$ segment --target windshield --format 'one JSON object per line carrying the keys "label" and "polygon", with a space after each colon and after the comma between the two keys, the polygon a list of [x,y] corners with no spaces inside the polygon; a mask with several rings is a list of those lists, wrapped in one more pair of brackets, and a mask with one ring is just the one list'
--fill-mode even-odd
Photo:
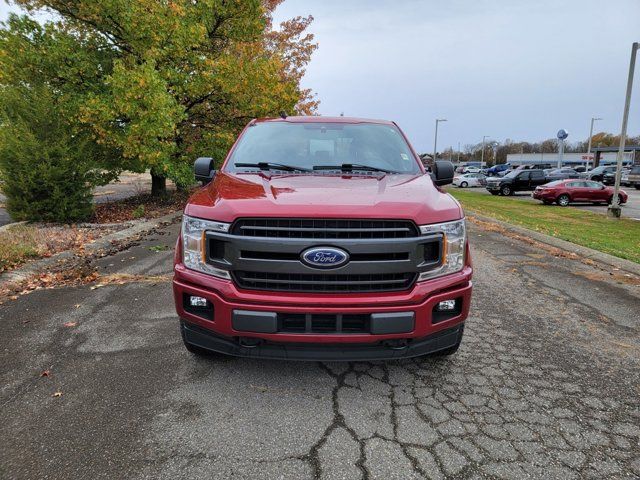
{"label": "windshield", "polygon": [[276,163],[304,169],[312,169],[318,166],[335,166],[339,169],[342,164],[354,164],[401,173],[421,174],[417,161],[396,126],[366,123],[356,124],[271,122],[273,123],[257,123],[249,127],[242,136],[227,164],[225,170],[235,172],[249,168],[234,165],[238,163],[254,163],[263,162]]}
{"label": "windshield", "polygon": [[525,170],[514,170],[505,175],[504,178],[512,178],[516,177],[519,173],[523,172]]}

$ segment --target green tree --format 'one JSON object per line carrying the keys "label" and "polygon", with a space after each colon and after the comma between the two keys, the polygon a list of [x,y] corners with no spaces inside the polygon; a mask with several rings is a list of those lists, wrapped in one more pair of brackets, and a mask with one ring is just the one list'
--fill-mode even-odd
{"label": "green tree", "polygon": [[[191,166],[194,156],[206,155],[221,159],[239,130],[250,118],[277,115],[280,111],[312,113],[316,105],[311,93],[300,86],[304,68],[316,46],[311,35],[303,33],[312,18],[297,18],[284,23],[279,31],[272,30],[271,12],[281,2],[277,0],[168,0],[30,0],[14,0],[30,12],[44,8],[55,11],[61,20],[47,25],[47,29],[76,41],[74,47],[85,51],[77,55],[88,57],[89,66],[100,66],[99,70],[89,69],[90,77],[84,79],[85,69],[65,70],[64,82],[74,84],[92,83],[91,87],[81,86],[79,109],[70,108],[82,129],[89,128],[97,144],[119,152],[126,169],[151,169],[154,194],[164,191],[166,178],[172,178],[180,188],[191,184]],[[23,64],[22,52],[2,49],[25,75],[40,61],[29,57]],[[64,65],[67,57],[56,49],[45,61],[49,66]],[[53,80],[57,75],[53,67],[49,73]]]}

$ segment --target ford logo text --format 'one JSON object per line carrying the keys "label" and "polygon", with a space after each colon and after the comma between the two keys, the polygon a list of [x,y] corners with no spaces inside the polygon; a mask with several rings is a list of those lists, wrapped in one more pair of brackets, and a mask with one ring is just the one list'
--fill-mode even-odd
{"label": "ford logo text", "polygon": [[332,247],[313,247],[302,252],[301,257],[302,262],[311,267],[318,268],[336,268],[343,265],[349,261],[349,254],[345,251],[341,249]]}

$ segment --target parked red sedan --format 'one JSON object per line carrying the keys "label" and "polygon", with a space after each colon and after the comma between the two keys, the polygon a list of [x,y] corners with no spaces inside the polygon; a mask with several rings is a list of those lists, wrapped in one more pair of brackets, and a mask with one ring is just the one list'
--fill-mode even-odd
{"label": "parked red sedan", "polygon": [[[555,202],[561,206],[566,206],[573,202],[607,203],[611,203],[614,191],[613,187],[608,187],[599,182],[586,180],[566,179],[551,182],[536,188],[533,193],[533,198],[540,200],[545,204],[550,204]],[[620,204],[626,203],[628,197],[626,191],[620,190]]]}

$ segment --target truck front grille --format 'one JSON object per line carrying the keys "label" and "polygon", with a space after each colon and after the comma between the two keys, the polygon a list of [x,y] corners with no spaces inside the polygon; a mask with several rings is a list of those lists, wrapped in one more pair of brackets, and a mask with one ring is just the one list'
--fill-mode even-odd
{"label": "truck front grille", "polygon": [[372,239],[405,238],[415,237],[419,235],[417,228],[413,222],[405,220],[370,220],[348,219],[296,219],[264,218],[250,218],[237,220],[230,231],[235,235],[254,237],[288,238],[329,239]]}
{"label": "truck front grille", "polygon": [[366,292],[406,290],[411,287],[417,275],[413,272],[403,273],[355,274],[330,274],[325,273],[311,274],[301,274],[266,272],[235,271],[234,276],[235,281],[241,288],[261,290],[289,291],[294,292]]}
{"label": "truck front grille", "polygon": [[[207,232],[207,262],[219,268],[229,271],[236,286],[243,289],[252,290],[322,293],[352,293],[405,291],[411,289],[421,272],[440,267],[444,250],[442,234],[421,235],[413,222],[408,220],[325,219],[240,218],[234,222],[229,233],[217,232]],[[320,269],[303,262],[301,257],[306,250],[313,247],[338,247],[349,254],[348,262],[334,269]]]}

